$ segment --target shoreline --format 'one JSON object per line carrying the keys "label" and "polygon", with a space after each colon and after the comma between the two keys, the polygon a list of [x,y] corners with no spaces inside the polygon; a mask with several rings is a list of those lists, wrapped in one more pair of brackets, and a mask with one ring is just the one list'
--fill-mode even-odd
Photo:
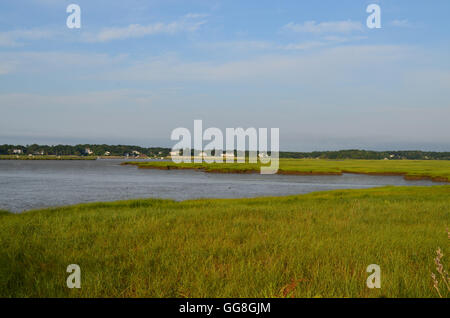
{"label": "shoreline", "polygon": [[217,202],[227,201],[240,202],[248,201],[271,200],[287,200],[291,198],[315,197],[326,196],[335,192],[351,193],[358,194],[362,192],[373,193],[385,191],[402,191],[400,190],[411,191],[415,188],[446,188],[450,185],[414,186],[390,185],[382,185],[368,188],[352,188],[325,190],[316,191],[305,193],[292,194],[276,196],[277,195],[265,195],[253,197],[243,197],[237,198],[233,197],[225,198],[208,198],[210,197],[179,200],[168,198],[150,197],[122,199],[111,201],[97,201],[77,203],[65,205],[50,206],[39,208],[34,208],[16,212],[4,209],[0,209],[0,216],[11,215],[17,215],[26,214],[32,212],[41,212],[65,209],[72,209],[77,208],[86,209],[98,206],[101,207],[107,207],[119,205],[138,204],[141,202],[148,202],[152,201],[157,202],[165,202],[173,204],[182,204],[195,203],[200,201]]}

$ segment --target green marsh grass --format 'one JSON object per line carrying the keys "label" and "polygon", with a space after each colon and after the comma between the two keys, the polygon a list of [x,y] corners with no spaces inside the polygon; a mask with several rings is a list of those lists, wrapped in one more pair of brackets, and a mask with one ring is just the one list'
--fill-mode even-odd
{"label": "green marsh grass", "polygon": [[[374,174],[382,174],[403,175],[407,178],[412,179],[430,179],[438,181],[450,182],[450,161],[442,160],[333,160],[311,159],[280,159],[278,173],[283,174],[334,174],[351,173]],[[178,164],[171,161],[154,161],[150,162],[127,162],[123,164],[135,165],[141,168],[166,169],[198,169],[206,172],[237,173],[256,173],[260,171],[260,164],[240,163],[182,163]]]}
{"label": "green marsh grass", "polygon": [[[0,296],[5,297],[437,297],[430,274],[435,268],[433,260],[437,246],[441,247],[445,255],[450,255],[450,250],[445,230],[450,220],[450,186],[427,187],[388,187],[360,190],[342,190],[273,198],[196,200],[179,202],[151,199],[89,204],[27,212],[20,214],[0,214]],[[371,264],[381,265],[381,289],[366,288],[366,267]],[[81,289],[67,289],[66,284],[68,264],[78,264],[81,268]],[[444,266],[448,268],[448,259],[443,258]]]}

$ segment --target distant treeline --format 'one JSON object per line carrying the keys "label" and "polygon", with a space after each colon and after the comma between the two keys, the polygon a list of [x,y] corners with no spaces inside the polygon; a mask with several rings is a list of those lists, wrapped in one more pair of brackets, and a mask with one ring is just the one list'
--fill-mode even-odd
{"label": "distant treeline", "polygon": [[326,151],[304,152],[280,152],[280,158],[308,158],[331,159],[383,159],[398,160],[402,159],[421,160],[450,160],[450,152],[435,152],[413,151],[377,151],[355,150],[341,150],[339,151]]}
{"label": "distant treeline", "polygon": [[[168,156],[171,150],[170,148],[154,147],[147,148],[143,147],[126,145],[97,145],[93,144],[67,145],[61,145],[51,146],[34,144],[25,146],[19,145],[6,145],[0,145],[0,155],[10,155],[14,154],[21,155],[70,155],[81,156],[85,155],[100,156],[134,156],[145,155],[151,157],[163,157]],[[355,150],[341,150],[339,151],[325,151],[303,152],[280,152],[280,158],[307,158],[330,159],[381,159],[398,160],[402,159],[425,160],[450,160],[450,152],[435,152],[413,151],[377,151]]]}

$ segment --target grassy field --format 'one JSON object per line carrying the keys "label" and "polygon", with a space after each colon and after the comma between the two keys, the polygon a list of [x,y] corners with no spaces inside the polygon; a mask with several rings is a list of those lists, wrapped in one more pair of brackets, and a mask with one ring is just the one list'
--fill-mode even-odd
{"label": "grassy field", "polygon": [[93,156],[75,156],[69,155],[65,156],[65,155],[60,156],[52,155],[38,155],[34,156],[22,155],[0,155],[0,160],[96,160],[97,157]]}
{"label": "grassy field", "polygon": [[[450,250],[446,229],[450,220],[450,186],[429,187],[389,187],[361,190],[342,190],[276,198],[198,200],[179,202],[153,199],[90,204],[28,212],[21,214],[0,213],[0,297],[16,297],[436,297],[430,274],[435,271],[434,258],[438,247],[442,248],[444,265],[448,270]],[[381,268],[381,289],[366,288],[366,267],[371,264],[378,264]],[[67,289],[66,283],[68,264],[78,264],[81,268],[81,289]]]}
{"label": "grassy field", "polygon": [[[450,161],[442,160],[327,160],[305,159],[280,159],[278,173],[283,174],[333,174],[352,173],[375,174],[403,175],[408,179],[431,179],[435,181],[439,181],[450,182]],[[212,164],[204,163],[185,163],[177,164],[171,161],[156,162],[126,162],[125,164],[138,166],[139,168],[160,169],[198,169],[208,172],[237,173],[248,173],[260,171],[260,164],[238,163],[216,163]]]}

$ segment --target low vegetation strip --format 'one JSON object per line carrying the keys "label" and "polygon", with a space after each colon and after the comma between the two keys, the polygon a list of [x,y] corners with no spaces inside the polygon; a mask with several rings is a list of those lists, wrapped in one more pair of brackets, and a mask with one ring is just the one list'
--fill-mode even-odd
{"label": "low vegetation strip", "polygon": [[60,156],[52,155],[38,155],[34,156],[28,155],[0,155],[0,160],[96,160],[97,158],[93,156],[78,156],[64,155]]}
{"label": "low vegetation strip", "polygon": [[[391,175],[402,175],[407,179],[430,179],[434,181],[446,182],[450,182],[450,161],[442,160],[398,160],[394,161],[388,160],[331,160],[309,159],[280,159],[278,174],[332,174],[353,173],[368,174]],[[127,162],[122,164],[127,165],[135,165],[140,168],[159,169],[198,169],[207,172],[236,173],[255,173],[260,171],[260,164],[239,163],[183,163],[177,164],[173,162],[163,161],[153,161],[151,162]]]}
{"label": "low vegetation strip", "polygon": [[[27,212],[20,214],[0,214],[0,297],[437,297],[430,274],[436,269],[433,258],[438,247],[442,249],[444,265],[448,269],[450,249],[445,228],[450,220],[450,186],[428,187],[388,187],[359,190],[343,190],[273,198],[200,200],[178,202],[152,199],[89,204]],[[78,264],[81,269],[81,289],[66,288],[66,269],[69,264]],[[381,269],[381,289],[368,289],[366,267],[371,264],[378,264]]]}

